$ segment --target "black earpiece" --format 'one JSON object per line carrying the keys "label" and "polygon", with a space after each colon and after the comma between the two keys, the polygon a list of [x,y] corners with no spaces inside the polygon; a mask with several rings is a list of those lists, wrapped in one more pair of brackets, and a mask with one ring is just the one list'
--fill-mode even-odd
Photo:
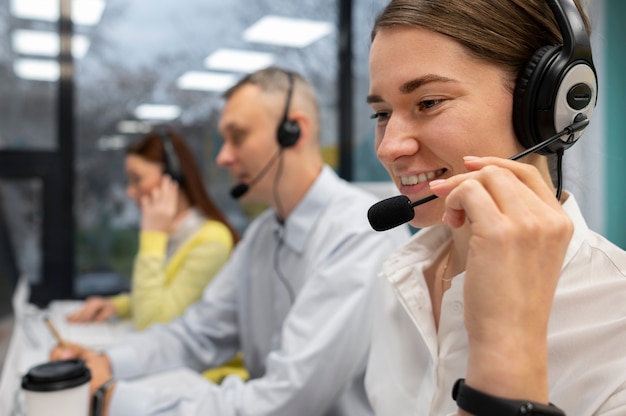
{"label": "black earpiece", "polygon": [[293,146],[297,142],[300,136],[300,128],[296,121],[288,119],[288,114],[294,86],[294,76],[292,72],[287,72],[289,84],[287,95],[286,103],[282,120],[277,129],[277,137],[280,147],[284,149]]}
{"label": "black earpiece", "polygon": [[[515,131],[519,141],[524,147],[529,148],[540,143],[573,123],[577,115],[584,114],[589,120],[597,102],[597,79],[592,57],[590,40],[579,12],[573,0],[546,0],[555,16],[563,37],[563,45],[548,45],[538,49],[519,74],[514,93],[513,120]],[[545,155],[553,154],[570,147],[582,135],[581,130],[572,137],[564,137],[539,152]]]}
{"label": "black earpiece", "polygon": [[161,139],[163,145],[165,157],[165,169],[164,173],[170,176],[176,183],[182,184],[184,180],[184,177],[179,159],[176,153],[168,129],[163,129],[155,132]]}

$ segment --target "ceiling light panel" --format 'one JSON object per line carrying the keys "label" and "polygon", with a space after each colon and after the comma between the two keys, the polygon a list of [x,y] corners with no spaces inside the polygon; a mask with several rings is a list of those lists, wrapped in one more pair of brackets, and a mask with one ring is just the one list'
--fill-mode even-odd
{"label": "ceiling light panel", "polygon": [[172,105],[146,104],[142,104],[137,107],[134,112],[135,116],[139,119],[146,120],[151,120],[168,121],[173,120],[179,117],[181,112],[180,108],[178,106]]}
{"label": "ceiling light panel", "polygon": [[226,49],[218,49],[205,59],[204,63],[207,68],[217,70],[222,70],[249,73],[269,66],[274,62],[275,58],[273,54],[269,53],[244,50]]}
{"label": "ceiling light panel", "polygon": [[117,129],[120,133],[129,134],[139,134],[146,133],[150,132],[151,128],[149,123],[133,120],[122,120],[117,123]]}
{"label": "ceiling light panel", "polygon": [[232,86],[237,82],[238,78],[235,74],[220,73],[214,72],[189,71],[182,75],[177,81],[178,88],[188,90],[211,91],[220,92],[224,91]]}
{"label": "ceiling light panel", "polygon": [[97,146],[98,150],[103,151],[111,151],[118,150],[122,149],[126,147],[128,143],[128,139],[123,135],[111,135],[105,136],[99,138],[97,142]]}
{"label": "ceiling light panel", "polygon": [[56,81],[59,79],[60,71],[58,62],[53,60],[33,59],[19,59],[14,62],[14,71],[17,76],[24,79],[42,81]]}
{"label": "ceiling light panel", "polygon": [[333,28],[332,24],[325,22],[302,19],[296,19],[269,15],[262,18],[256,23],[244,32],[243,37],[248,42],[264,43],[291,47],[302,48],[307,46],[332,32]]}
{"label": "ceiling light panel", "polygon": [[[60,47],[59,37],[57,33],[53,32],[28,30],[15,30],[12,35],[12,45],[15,52],[25,55],[54,56],[58,56]],[[90,42],[86,36],[82,35],[74,35],[72,39],[72,54],[74,58],[82,58],[86,53],[89,48]]]}
{"label": "ceiling light panel", "polygon": [[[15,17],[24,19],[39,20],[54,22],[58,21],[59,17],[60,7],[59,0],[11,0],[11,12]],[[106,4],[104,0],[73,0],[72,5],[72,19],[75,24],[82,25],[96,25],[100,20]]]}

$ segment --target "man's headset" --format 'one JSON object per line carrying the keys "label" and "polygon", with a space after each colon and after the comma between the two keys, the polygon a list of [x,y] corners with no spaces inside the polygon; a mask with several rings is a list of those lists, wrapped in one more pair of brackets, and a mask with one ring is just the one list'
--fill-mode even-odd
{"label": "man's headset", "polygon": [[[590,119],[597,100],[597,79],[592,57],[590,41],[581,16],[573,0],[547,0],[559,26],[563,39],[563,45],[547,45],[537,50],[519,74],[514,93],[513,114],[513,121],[516,134],[521,144],[528,149],[561,131],[582,117],[580,113]],[[553,154],[570,147],[581,136],[582,130],[572,135],[556,141],[538,152],[545,155]]]}
{"label": "man's headset", "polygon": [[156,135],[161,139],[163,146],[165,158],[165,168],[164,173],[168,175],[176,182],[181,185],[184,181],[184,177],[181,165],[173,144],[169,131],[166,129],[155,130]]}
{"label": "man's headset", "polygon": [[234,186],[230,191],[231,197],[237,199],[247,193],[251,186],[255,185],[268,171],[271,166],[280,158],[284,149],[294,146],[297,142],[301,133],[300,127],[296,121],[288,118],[288,115],[294,87],[294,73],[285,70],[288,80],[288,88],[286,102],[282,119],[277,128],[276,136],[279,146],[279,150],[265,165],[249,183],[240,183]]}
{"label": "man's headset", "polygon": [[286,74],[289,82],[285,107],[282,120],[277,129],[277,137],[280,147],[284,149],[293,146],[297,142],[300,136],[300,128],[297,122],[288,118],[288,114],[293,93],[294,83],[294,74],[286,70]]}

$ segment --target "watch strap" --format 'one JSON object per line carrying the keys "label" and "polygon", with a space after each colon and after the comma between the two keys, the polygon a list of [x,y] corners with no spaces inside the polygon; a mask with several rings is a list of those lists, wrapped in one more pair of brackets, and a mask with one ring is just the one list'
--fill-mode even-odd
{"label": "watch strap", "polygon": [[459,408],[476,416],[519,416],[523,415],[552,416],[565,416],[565,413],[557,407],[551,404],[545,404],[524,400],[507,399],[487,394],[471,387],[466,384],[464,379],[458,379],[453,387],[452,396]]}
{"label": "watch strap", "polygon": [[90,416],[103,416],[104,405],[105,401],[106,394],[111,385],[114,383],[114,379],[111,378],[101,385],[93,394],[91,402],[91,411]]}

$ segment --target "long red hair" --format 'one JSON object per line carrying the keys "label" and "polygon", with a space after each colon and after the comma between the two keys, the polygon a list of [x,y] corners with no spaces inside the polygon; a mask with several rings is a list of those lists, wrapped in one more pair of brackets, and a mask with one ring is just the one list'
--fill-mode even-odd
{"label": "long red hair", "polygon": [[[198,166],[191,150],[182,137],[172,129],[167,129],[163,134],[167,134],[170,141],[176,154],[184,180],[180,186],[181,191],[184,193],[191,205],[199,209],[206,217],[223,223],[230,231],[236,244],[239,240],[239,235],[237,232],[214,202],[205,189],[203,180]],[[159,132],[154,131],[145,135],[138,141],[128,146],[126,150],[126,154],[136,155],[152,162],[166,164],[166,157],[164,145],[166,138],[161,136]]]}

